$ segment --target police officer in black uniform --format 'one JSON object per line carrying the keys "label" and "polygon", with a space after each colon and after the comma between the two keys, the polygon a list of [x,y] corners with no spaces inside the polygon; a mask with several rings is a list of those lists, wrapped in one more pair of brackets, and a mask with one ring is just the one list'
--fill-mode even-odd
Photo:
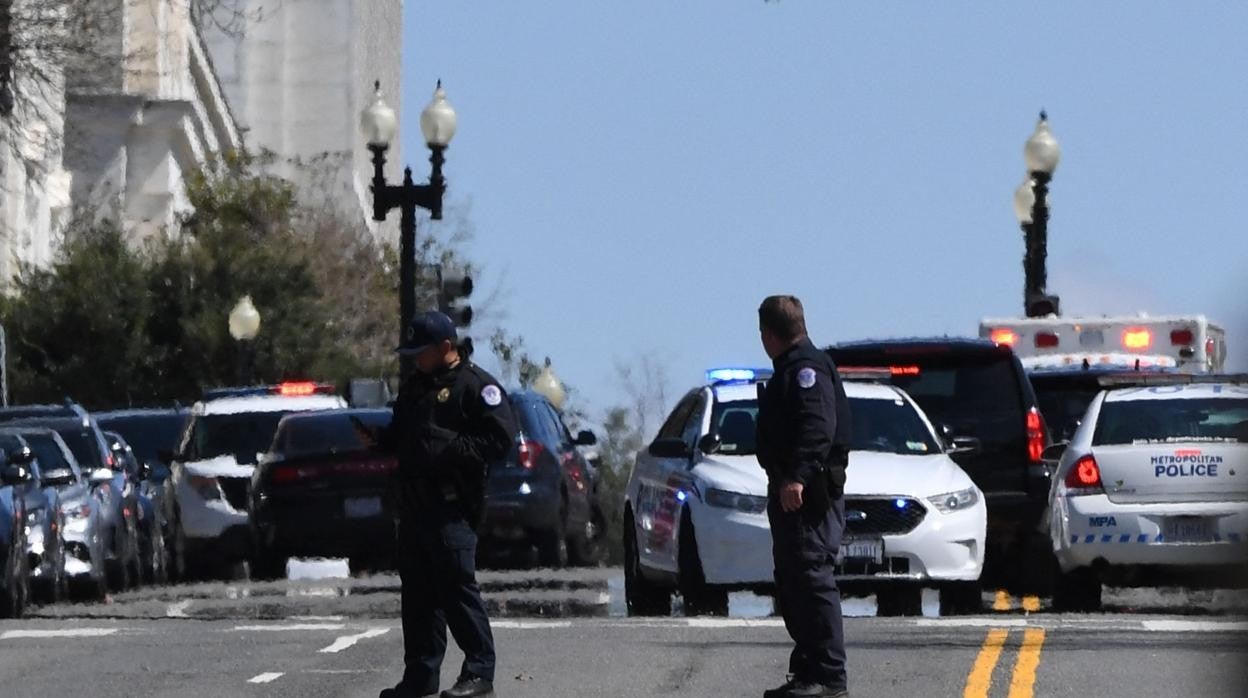
{"label": "police officer in black uniform", "polygon": [[768,514],[772,537],[777,601],[786,627],[795,644],[789,663],[790,678],[783,686],[764,692],[764,698],[812,697],[833,698],[848,696],[840,593],[833,575],[844,527],[843,488],[848,461],[849,429],[848,402],[834,365],[826,353],[817,349],[807,336],[802,303],[794,296],[771,296],[759,306],[760,335],[765,349],[774,362],[774,376],[760,389],[757,434],[758,460],[768,475]]}
{"label": "police officer in black uniform", "polygon": [[382,450],[397,454],[399,465],[399,508],[398,551],[406,670],[399,685],[381,691],[381,698],[436,695],[448,629],[466,656],[455,686],[440,695],[451,698],[494,695],[495,650],[489,622],[475,577],[476,531],[484,511],[486,464],[503,458],[515,442],[515,422],[507,396],[494,378],[459,354],[452,319],[437,311],[415,317],[398,351],[413,356],[417,371],[405,377],[394,405],[392,423],[374,436],[363,434]]}

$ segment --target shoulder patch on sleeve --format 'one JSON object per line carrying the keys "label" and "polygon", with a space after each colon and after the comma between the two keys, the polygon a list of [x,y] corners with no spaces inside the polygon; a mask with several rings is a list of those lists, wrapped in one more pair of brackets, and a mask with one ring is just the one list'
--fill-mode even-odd
{"label": "shoulder patch on sleeve", "polygon": [[491,407],[499,406],[502,400],[502,392],[498,386],[491,384],[485,386],[481,392],[481,396],[484,403]]}
{"label": "shoulder patch on sleeve", "polygon": [[813,387],[816,382],[816,374],[815,369],[808,367],[799,370],[797,374],[797,382],[800,388],[807,389]]}

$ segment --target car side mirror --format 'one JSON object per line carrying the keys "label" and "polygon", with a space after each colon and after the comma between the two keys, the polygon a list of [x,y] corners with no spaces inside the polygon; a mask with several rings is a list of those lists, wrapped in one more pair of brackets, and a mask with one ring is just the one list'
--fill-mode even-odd
{"label": "car side mirror", "polygon": [[10,463],[25,466],[30,464],[35,458],[33,450],[29,446],[24,446],[19,449],[8,452],[8,459]]}
{"label": "car side mirror", "polygon": [[0,474],[0,481],[5,485],[19,485],[27,482],[32,478],[32,474],[25,466],[18,464],[11,464],[5,467]]}
{"label": "car side mirror", "polygon": [[574,444],[578,446],[592,446],[597,444],[597,437],[592,431],[586,430],[582,430],[577,435]]}
{"label": "car side mirror", "polygon": [[152,473],[152,468],[148,462],[139,462],[138,469],[138,476],[140,480],[145,480],[149,479]]}
{"label": "car side mirror", "polygon": [[1047,446],[1041,453],[1041,461],[1054,464],[1060,461],[1069,446],[1069,442],[1061,442]]}
{"label": "car side mirror", "polygon": [[982,443],[979,438],[971,437],[954,437],[951,441],[951,446],[946,452],[951,455],[975,455],[982,452]]}
{"label": "car side mirror", "polygon": [[703,454],[712,455],[719,451],[722,444],[720,437],[717,434],[709,433],[700,438],[698,444],[698,448]]}
{"label": "car side mirror", "polygon": [[688,446],[682,439],[675,437],[658,439],[651,444],[648,450],[649,454],[657,458],[687,458],[691,455]]}
{"label": "car side mirror", "polygon": [[96,486],[111,483],[115,473],[111,469],[105,468],[98,468],[91,471],[88,480],[91,485]]}

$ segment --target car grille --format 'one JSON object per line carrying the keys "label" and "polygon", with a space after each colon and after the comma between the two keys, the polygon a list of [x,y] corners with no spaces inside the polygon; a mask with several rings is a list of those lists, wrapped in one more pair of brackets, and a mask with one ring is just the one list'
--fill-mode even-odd
{"label": "car grille", "polygon": [[220,477],[218,480],[227,501],[231,506],[240,511],[248,511],[248,506],[250,483],[250,479],[246,478],[232,477]]}
{"label": "car grille", "polygon": [[864,535],[893,534],[904,534],[916,528],[926,515],[926,508],[916,499],[904,497],[897,498],[859,499],[846,498],[845,503],[845,514],[846,520],[845,533],[847,537]]}

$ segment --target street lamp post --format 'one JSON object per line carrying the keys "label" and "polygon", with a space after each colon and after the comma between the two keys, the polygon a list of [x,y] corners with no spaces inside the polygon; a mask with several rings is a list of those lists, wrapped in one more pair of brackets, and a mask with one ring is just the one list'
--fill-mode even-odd
{"label": "street lamp post", "polygon": [[[361,131],[373,156],[374,175],[371,187],[373,194],[373,219],[384,222],[389,211],[396,207],[400,209],[400,298],[399,337],[401,342],[415,311],[416,262],[415,257],[416,207],[429,210],[433,221],[442,219],[442,203],[446,185],[442,173],[445,151],[456,130],[457,120],[439,80],[430,103],[421,113],[420,122],[422,134],[430,151],[431,172],[428,183],[417,185],[413,181],[410,167],[405,168],[403,182],[399,185],[387,184],[384,173],[385,155],[397,129],[395,113],[383,100],[379,81],[375,83],[374,101],[361,114]],[[410,372],[412,356],[400,356],[400,369],[402,376]]]}
{"label": "street lamp post", "polygon": [[261,322],[261,318],[249,295],[244,295],[230,312],[228,318],[229,334],[239,343],[238,376],[241,385],[248,385],[252,383],[253,354],[254,348],[253,342],[259,331]]}
{"label": "street lamp post", "polygon": [[1060,146],[1050,131],[1046,113],[1042,111],[1034,132],[1024,144],[1024,159],[1028,174],[1027,178],[1014,193],[1014,211],[1024,234],[1025,243],[1024,270],[1024,309],[1027,317],[1040,317],[1061,312],[1059,296],[1047,294],[1047,227],[1049,216],[1048,187],[1061,155]]}

